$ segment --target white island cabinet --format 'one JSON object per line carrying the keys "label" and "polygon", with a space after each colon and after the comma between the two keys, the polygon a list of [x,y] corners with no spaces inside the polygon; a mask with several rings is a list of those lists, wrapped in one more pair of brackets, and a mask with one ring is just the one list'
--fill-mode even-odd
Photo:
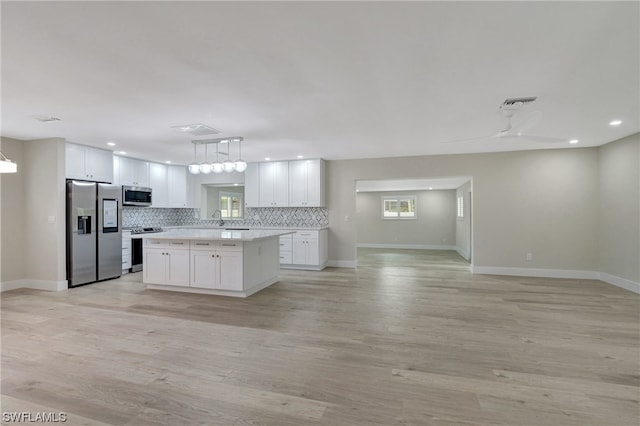
{"label": "white island cabinet", "polygon": [[144,255],[143,282],[151,289],[168,290],[241,297],[246,297],[278,281],[279,267],[279,236],[292,233],[292,231],[229,231],[205,229],[191,229],[189,230],[176,230],[141,236],[144,240]]}

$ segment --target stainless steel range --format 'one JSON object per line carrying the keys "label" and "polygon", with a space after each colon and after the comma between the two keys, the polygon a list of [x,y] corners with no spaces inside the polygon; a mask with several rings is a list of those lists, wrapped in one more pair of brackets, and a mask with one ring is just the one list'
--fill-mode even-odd
{"label": "stainless steel range", "polygon": [[163,229],[160,227],[137,227],[135,228],[131,228],[131,233],[133,234],[154,233],[159,232],[163,232]]}
{"label": "stainless steel range", "polygon": [[[140,238],[132,238],[132,266],[130,270],[132,272],[138,272],[143,270],[143,240]],[[142,234],[163,232],[163,229],[160,227],[135,227],[130,229],[132,236]]]}

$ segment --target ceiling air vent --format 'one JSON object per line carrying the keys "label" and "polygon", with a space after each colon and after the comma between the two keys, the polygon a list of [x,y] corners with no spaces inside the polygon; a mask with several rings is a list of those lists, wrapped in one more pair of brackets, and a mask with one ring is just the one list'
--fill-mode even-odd
{"label": "ceiling air vent", "polygon": [[183,133],[187,133],[196,136],[200,136],[220,134],[221,132],[218,130],[201,123],[195,123],[193,124],[189,124],[176,126],[172,126],[171,128]]}
{"label": "ceiling air vent", "polygon": [[510,106],[526,104],[534,101],[538,98],[536,97],[522,97],[518,98],[508,98],[501,104],[504,106]]}
{"label": "ceiling air vent", "polygon": [[61,119],[56,117],[44,115],[38,115],[36,116],[32,116],[32,118],[44,123],[52,123],[56,122],[61,121]]}

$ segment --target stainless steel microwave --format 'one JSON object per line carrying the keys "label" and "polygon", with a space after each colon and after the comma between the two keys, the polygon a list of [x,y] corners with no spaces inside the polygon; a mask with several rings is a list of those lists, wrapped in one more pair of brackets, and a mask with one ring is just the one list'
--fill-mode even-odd
{"label": "stainless steel microwave", "polygon": [[152,205],[152,189],[147,187],[127,186],[122,185],[122,193],[123,205],[134,206],[139,206],[144,207]]}

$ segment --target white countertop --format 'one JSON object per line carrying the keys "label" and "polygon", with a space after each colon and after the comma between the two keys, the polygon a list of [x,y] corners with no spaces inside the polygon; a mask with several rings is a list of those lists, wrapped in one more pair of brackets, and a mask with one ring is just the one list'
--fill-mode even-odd
{"label": "white countertop", "polygon": [[284,230],[299,231],[297,230],[309,231],[316,230],[316,231],[328,229],[328,226],[320,227],[291,227],[283,226],[279,227],[275,226],[271,227],[265,226],[245,226],[229,224],[226,224],[222,226],[210,225],[197,225],[175,226],[167,226],[162,228],[167,229],[206,229],[223,230],[227,230],[227,228],[241,228],[243,229],[250,228],[250,230]]}
{"label": "white countertop", "polygon": [[173,229],[162,232],[132,235],[132,238],[155,239],[174,240],[172,239],[195,240],[218,240],[251,241],[280,236],[294,233],[294,230],[289,231],[283,230],[247,230],[240,231],[217,229],[186,229]]}

